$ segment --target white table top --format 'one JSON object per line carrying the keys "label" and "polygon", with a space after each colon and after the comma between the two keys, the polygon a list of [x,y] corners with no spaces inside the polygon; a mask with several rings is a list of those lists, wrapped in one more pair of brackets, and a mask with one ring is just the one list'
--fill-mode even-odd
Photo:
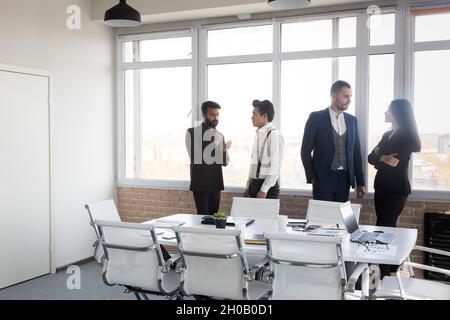
{"label": "white table top", "polygon": [[[378,263],[399,265],[407,258],[416,244],[417,234],[417,229],[395,228],[360,225],[361,230],[374,231],[382,231],[386,233],[394,233],[394,240],[385,248],[385,252],[369,252],[361,245],[356,243],[350,242],[350,236],[346,232],[343,236],[342,247],[343,256],[345,261],[372,263]],[[177,222],[184,223],[185,226],[211,228],[215,228],[215,225],[201,225],[202,215],[184,214],[176,214],[166,217],[152,220],[145,222],[167,227],[168,228]],[[278,231],[278,219],[255,219],[257,220],[246,228],[246,235],[268,232],[274,232]],[[263,257],[266,253],[266,246],[260,245],[245,244],[245,249],[247,253],[254,254],[261,254]],[[171,245],[176,245],[176,239],[163,239],[161,234],[160,239],[160,244]],[[292,228],[288,227],[287,233],[298,233],[302,231],[292,231]],[[174,233],[165,229],[165,235]],[[289,221],[295,221],[298,219],[289,219]],[[228,225],[227,228],[235,228]]]}

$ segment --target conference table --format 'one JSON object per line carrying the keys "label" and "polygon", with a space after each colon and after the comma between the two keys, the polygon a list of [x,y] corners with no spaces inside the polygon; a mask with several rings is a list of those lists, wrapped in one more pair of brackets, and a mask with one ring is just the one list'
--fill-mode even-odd
{"label": "conference table", "polygon": [[[331,232],[342,232],[342,250],[344,261],[381,264],[399,265],[409,256],[416,243],[417,237],[417,229],[384,227],[364,225],[359,225],[361,230],[372,231],[381,231],[394,234],[393,240],[386,248],[385,252],[372,252],[360,244],[356,243],[350,241],[350,235],[343,230],[329,231],[331,230],[317,231],[315,234],[331,235]],[[164,232],[159,234],[159,242],[164,245],[176,245],[176,241],[173,231],[170,230],[172,226],[181,224],[191,227],[216,228],[214,225],[205,225],[201,223],[203,216],[190,214],[175,214],[162,218],[154,219],[144,223],[153,224]],[[278,231],[278,223],[277,219],[254,219],[256,221],[245,228],[245,234],[244,238],[251,238],[251,234],[261,234],[265,232],[274,232]],[[266,246],[253,244],[245,244],[246,253],[265,255],[266,250]],[[303,231],[294,231],[291,227],[287,227],[286,232],[292,234],[298,234]],[[288,222],[303,221],[300,219],[288,219]],[[232,226],[227,226],[227,228],[235,228]]]}
{"label": "conference table", "polygon": [[[380,244],[369,246],[356,243],[350,241],[350,235],[344,230],[317,229],[306,233],[320,235],[334,235],[340,232],[342,239],[342,252],[344,261],[348,262],[378,264],[399,265],[407,259],[416,244],[417,236],[417,229],[384,227],[364,225],[359,225],[360,230],[373,231],[382,231],[385,233],[391,233],[394,235],[393,239],[388,245]],[[166,217],[151,220],[143,223],[153,224],[157,228],[159,241],[163,245],[177,246],[175,235],[171,228],[176,225],[180,225],[192,227],[215,228],[215,225],[206,225],[201,223],[203,216],[191,214],[174,214]],[[245,239],[251,238],[255,234],[261,234],[265,232],[277,232],[279,227],[277,218],[256,218],[254,222],[249,225],[245,228]],[[254,257],[253,261],[259,261],[266,256],[267,250],[266,245],[250,244],[245,243],[244,248],[248,257]],[[368,270],[365,270],[362,275],[363,291],[368,295],[368,289],[369,277]],[[291,227],[287,227],[285,231],[290,234],[298,234],[306,232],[304,231],[296,231]],[[304,221],[300,219],[288,219],[289,223]],[[225,228],[234,228],[234,226],[228,226]],[[253,263],[249,261],[250,267]]]}

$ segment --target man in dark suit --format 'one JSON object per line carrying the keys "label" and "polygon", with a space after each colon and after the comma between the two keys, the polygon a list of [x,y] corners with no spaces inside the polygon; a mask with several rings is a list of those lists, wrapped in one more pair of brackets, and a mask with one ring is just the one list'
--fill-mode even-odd
{"label": "man in dark suit", "polygon": [[188,129],[186,135],[186,146],[190,159],[190,175],[191,177],[190,190],[192,190],[197,210],[197,214],[207,215],[211,215],[217,212],[220,204],[221,190],[224,190],[222,167],[228,165],[229,159],[227,151],[231,146],[231,141],[225,143],[224,137],[216,128],[219,122],[219,112],[221,107],[218,103],[211,101],[207,101],[202,104],[201,108],[204,121],[199,126]]}
{"label": "man in dark suit", "polygon": [[331,87],[331,106],[324,110],[311,113],[305,127],[301,151],[301,156],[306,175],[307,183],[313,183],[313,199],[320,200],[342,202],[348,201],[350,186],[357,187],[357,197],[362,198],[365,193],[365,183],[357,124],[357,118],[345,112],[351,103],[352,91],[351,87],[346,81],[337,81]]}

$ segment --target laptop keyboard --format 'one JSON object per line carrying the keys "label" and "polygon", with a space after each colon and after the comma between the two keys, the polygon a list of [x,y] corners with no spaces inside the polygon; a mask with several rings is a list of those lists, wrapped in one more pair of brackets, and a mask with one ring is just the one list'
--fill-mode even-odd
{"label": "laptop keyboard", "polygon": [[374,233],[370,232],[363,232],[358,230],[351,235],[351,241],[360,242],[360,243],[375,242],[379,234]]}

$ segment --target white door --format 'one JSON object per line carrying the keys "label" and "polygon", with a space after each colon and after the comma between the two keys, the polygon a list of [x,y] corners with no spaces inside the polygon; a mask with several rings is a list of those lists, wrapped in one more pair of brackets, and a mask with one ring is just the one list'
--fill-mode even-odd
{"label": "white door", "polygon": [[50,244],[50,202],[49,121],[49,77],[11,72],[0,71],[0,289],[17,283],[50,273],[51,269],[49,248]]}

